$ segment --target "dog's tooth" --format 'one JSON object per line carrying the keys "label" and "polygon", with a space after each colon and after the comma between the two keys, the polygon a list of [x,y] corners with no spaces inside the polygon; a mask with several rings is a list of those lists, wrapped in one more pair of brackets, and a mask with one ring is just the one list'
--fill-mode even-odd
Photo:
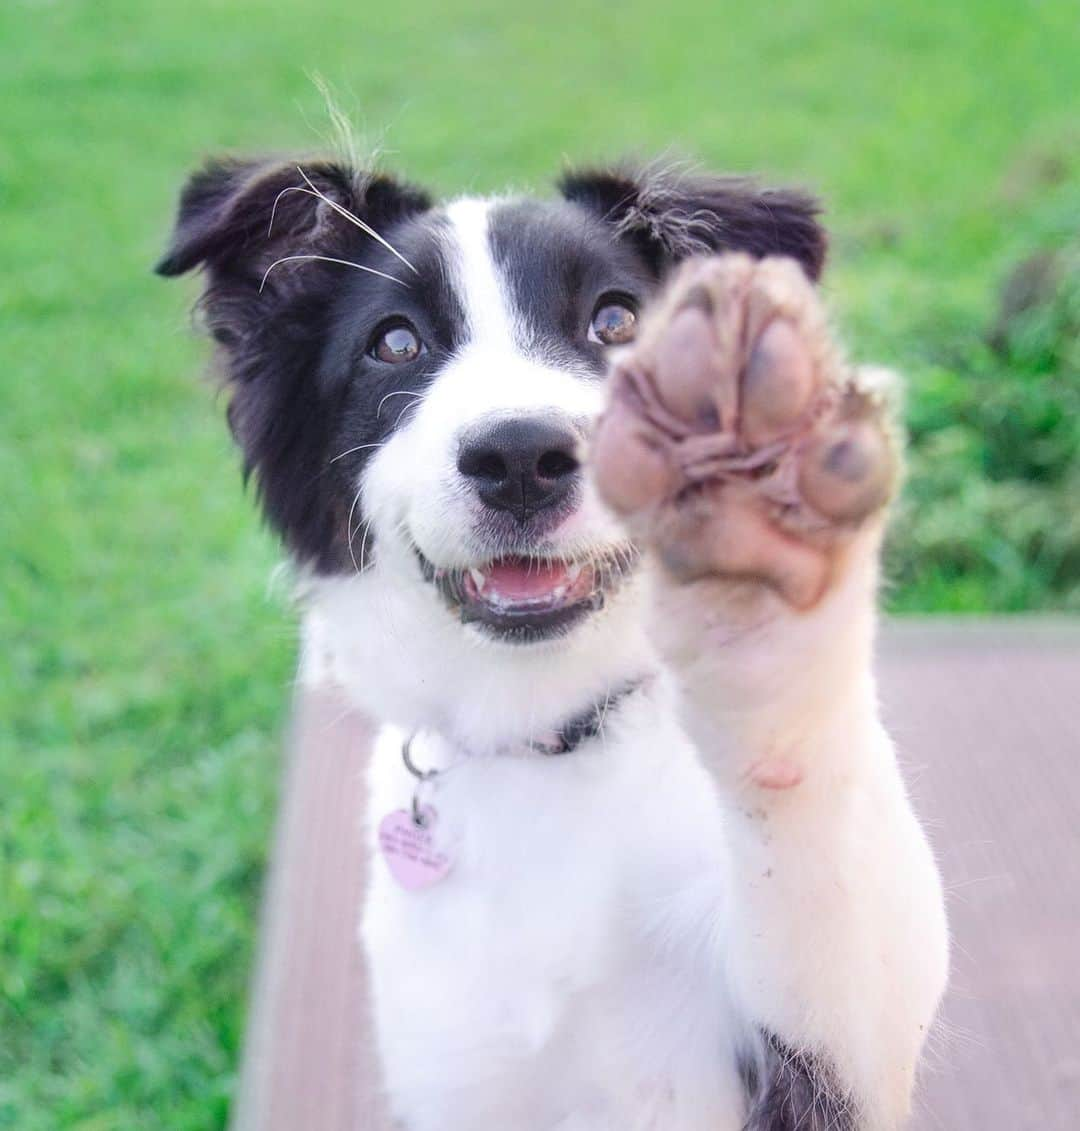
{"label": "dog's tooth", "polygon": [[553,590],[553,600],[560,601],[564,599],[568,588],[566,585],[560,585]]}
{"label": "dog's tooth", "polygon": [[579,578],[584,567],[582,562],[574,562],[568,569],[567,575],[569,584],[575,583]]}
{"label": "dog's tooth", "polygon": [[474,568],[470,568],[469,573],[478,591],[482,591],[486,582],[486,576],[478,569]]}

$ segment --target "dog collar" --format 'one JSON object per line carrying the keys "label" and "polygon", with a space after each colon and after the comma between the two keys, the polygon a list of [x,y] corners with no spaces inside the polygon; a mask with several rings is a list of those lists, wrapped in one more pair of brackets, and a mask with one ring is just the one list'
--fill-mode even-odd
{"label": "dog collar", "polygon": [[561,727],[527,742],[527,748],[542,755],[557,756],[572,753],[584,742],[601,734],[604,725],[610,712],[616,709],[643,685],[644,678],[628,683],[607,695],[604,700],[593,704],[588,709],[566,721]]}
{"label": "dog collar", "polygon": [[[378,827],[378,844],[391,874],[405,890],[416,891],[438,884],[451,871],[452,859],[446,846],[441,844],[434,826],[439,815],[433,802],[424,803],[420,795],[425,786],[434,787],[436,780],[447,770],[421,769],[412,761],[411,748],[415,735],[411,735],[402,744],[402,758],[406,769],[416,780],[410,807],[394,810],[383,818]],[[548,756],[570,754],[588,740],[600,735],[611,711],[617,708],[645,683],[643,679],[625,684],[549,733],[529,740],[524,745],[525,750]]]}
{"label": "dog collar", "polygon": [[[585,742],[600,735],[612,711],[616,710],[631,696],[645,685],[646,677],[627,682],[608,693],[603,700],[595,702],[587,709],[565,721],[561,726],[526,740],[519,749],[545,756],[561,756],[574,752]],[[410,753],[417,731],[405,739],[402,746],[402,758],[407,771],[420,782],[430,781],[445,770],[423,770],[416,766]]]}

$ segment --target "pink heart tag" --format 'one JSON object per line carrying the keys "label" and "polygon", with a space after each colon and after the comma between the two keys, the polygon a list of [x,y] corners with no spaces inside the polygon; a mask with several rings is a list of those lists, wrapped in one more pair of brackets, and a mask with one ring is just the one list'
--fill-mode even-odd
{"label": "pink heart tag", "polygon": [[432,833],[437,812],[430,806],[424,806],[419,810],[424,823],[418,824],[410,811],[402,809],[387,814],[380,823],[378,831],[379,847],[395,880],[405,889],[411,891],[421,890],[440,882],[450,870],[450,861],[447,855],[434,847]]}

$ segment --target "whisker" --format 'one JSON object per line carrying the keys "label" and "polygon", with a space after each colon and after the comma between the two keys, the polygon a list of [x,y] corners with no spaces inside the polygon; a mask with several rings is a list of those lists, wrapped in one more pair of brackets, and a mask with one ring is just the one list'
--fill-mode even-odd
{"label": "whisker", "polygon": [[376,419],[380,415],[383,406],[386,400],[396,396],[410,396],[420,400],[424,400],[424,394],[419,393],[408,390],[400,390],[386,394],[380,401],[376,413]]}
{"label": "whisker", "polygon": [[403,420],[407,419],[406,414],[416,410],[421,403],[422,405],[422,400],[414,400],[403,407],[399,413],[394,425],[395,430],[400,428]]}
{"label": "whisker", "polygon": [[364,524],[364,534],[362,540],[360,554],[360,572],[362,573],[365,567],[365,556],[367,540],[371,527],[371,520],[369,519]]}
{"label": "whisker", "polygon": [[[291,185],[281,190],[275,198],[267,233],[268,238],[272,235],[278,204],[283,196],[292,193],[298,193],[309,196],[326,203],[346,216],[349,222],[356,224],[367,233],[370,226],[315,188],[310,188],[304,185]],[[304,175],[301,169],[301,175]]]}
{"label": "whisker", "polygon": [[395,277],[373,268],[350,261],[316,254],[295,254],[278,258],[266,269],[259,288],[260,294],[264,288],[267,278],[273,269],[281,263],[299,260],[317,260],[352,267],[359,270],[379,276],[409,289],[408,285]]}
{"label": "whisker", "polygon": [[385,441],[381,442],[358,445],[345,450],[333,457],[327,462],[331,464],[353,453],[363,450],[382,447]]}
{"label": "whisker", "polygon": [[[358,227],[372,237],[418,276],[419,272],[411,262],[405,257],[371,226],[318,189],[301,167],[297,165],[297,170],[311,192],[344,218]],[[301,186],[295,186],[299,190]]]}
{"label": "whisker", "polygon": [[280,191],[276,196],[272,208],[266,236],[268,240],[272,236],[274,224],[276,219],[276,212],[281,198],[285,195],[294,192],[298,192],[306,195],[313,196],[319,199],[318,194],[303,186],[289,186]]}
{"label": "whisker", "polygon": [[351,559],[356,573],[360,574],[361,570],[356,558],[353,547],[355,533],[352,525],[354,513],[362,492],[362,488],[356,492],[352,502],[347,519],[347,542]]}

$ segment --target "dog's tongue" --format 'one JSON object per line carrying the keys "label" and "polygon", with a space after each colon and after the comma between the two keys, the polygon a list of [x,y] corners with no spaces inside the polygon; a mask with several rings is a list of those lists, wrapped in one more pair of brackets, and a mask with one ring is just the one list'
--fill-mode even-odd
{"label": "dog's tongue", "polygon": [[565,563],[548,561],[527,561],[523,559],[504,559],[490,565],[486,570],[485,592],[493,593],[508,601],[527,601],[547,596],[560,586],[568,583],[568,567]]}

